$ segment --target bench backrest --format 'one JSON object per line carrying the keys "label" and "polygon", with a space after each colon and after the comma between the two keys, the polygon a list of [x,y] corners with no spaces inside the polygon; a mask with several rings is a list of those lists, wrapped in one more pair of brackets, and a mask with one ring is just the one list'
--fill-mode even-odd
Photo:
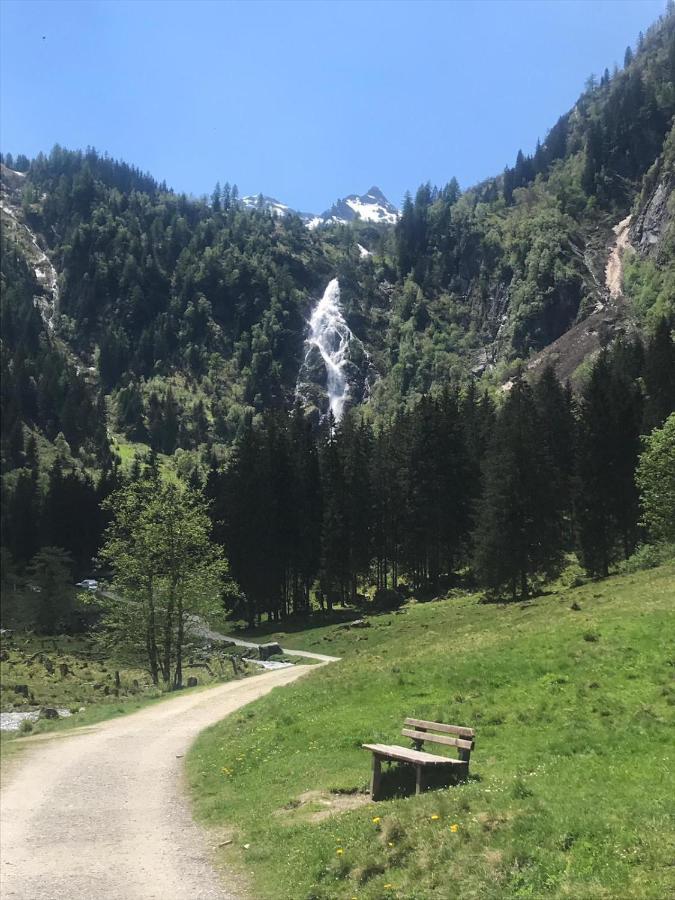
{"label": "bench backrest", "polygon": [[457,748],[459,758],[468,763],[470,758],[470,754],[474,747],[475,730],[467,727],[434,722],[412,718],[406,718],[404,724],[402,735],[411,739],[416,749],[421,750],[424,742],[431,742]]}

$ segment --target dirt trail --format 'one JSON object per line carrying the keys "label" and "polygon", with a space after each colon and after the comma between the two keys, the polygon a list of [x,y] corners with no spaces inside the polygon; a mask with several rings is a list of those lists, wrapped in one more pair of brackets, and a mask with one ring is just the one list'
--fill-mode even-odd
{"label": "dirt trail", "polygon": [[36,743],[14,764],[0,795],[0,894],[4,900],[155,900],[234,900],[236,894],[224,887],[210,860],[212,850],[202,830],[193,823],[182,789],[182,756],[200,731],[274,688],[291,682],[317,667],[300,665],[197,692],[186,693],[127,716],[70,735]]}
{"label": "dirt trail", "polygon": [[611,299],[616,299],[622,296],[622,279],[623,275],[622,254],[629,243],[629,229],[631,217],[630,215],[613,227],[613,230],[616,236],[616,240],[612,248],[607,262],[605,274],[606,280],[606,286]]}

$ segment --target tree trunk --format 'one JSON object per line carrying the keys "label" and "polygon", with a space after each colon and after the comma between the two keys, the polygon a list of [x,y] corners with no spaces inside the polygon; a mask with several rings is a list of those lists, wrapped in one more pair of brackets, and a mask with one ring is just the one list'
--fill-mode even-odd
{"label": "tree trunk", "polygon": [[172,654],[173,648],[173,627],[175,603],[175,598],[177,582],[174,575],[171,581],[166,613],[164,632],[164,640],[163,655],[164,659],[163,672],[164,681],[169,686],[171,682]]}
{"label": "tree trunk", "polygon": [[182,688],[182,656],[184,637],[184,621],[182,597],[179,591],[177,601],[177,622],[178,624],[176,642],[176,665],[174,681],[174,689],[178,689]]}
{"label": "tree trunk", "polygon": [[146,642],[150,672],[153,684],[158,686],[159,680],[158,657],[155,630],[156,625],[152,578],[150,578],[148,585],[148,614],[147,619]]}

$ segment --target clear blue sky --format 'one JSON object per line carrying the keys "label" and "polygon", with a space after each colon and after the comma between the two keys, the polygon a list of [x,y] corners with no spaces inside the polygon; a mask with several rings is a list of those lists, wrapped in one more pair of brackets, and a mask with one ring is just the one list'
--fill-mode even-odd
{"label": "clear blue sky", "polygon": [[196,194],[210,192],[216,180],[236,182],[242,193],[266,192],[302,210],[320,212],[345,193],[362,192],[376,182],[395,204],[424,180],[443,185],[455,174],[463,188],[503,169],[521,146],[527,153],[576,99],[588,75],[622,62],[625,48],[663,12],[666,0],[543,0],[463,2],[283,2],[170,2],[62,0],[0,0],[0,144],[3,150],[32,156],[57,142],[71,149],[91,145],[147,170],[176,189]]}

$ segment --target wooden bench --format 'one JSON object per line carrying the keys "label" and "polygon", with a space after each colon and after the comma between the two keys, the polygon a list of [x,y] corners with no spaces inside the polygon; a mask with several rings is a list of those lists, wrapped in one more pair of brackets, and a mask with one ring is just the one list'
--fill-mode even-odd
{"label": "wooden bench", "polygon": [[[442,769],[462,779],[466,778],[468,774],[470,755],[474,745],[475,731],[470,728],[410,718],[406,718],[401,734],[413,741],[413,749],[395,745],[377,744],[362,744],[363,748],[373,753],[373,767],[370,793],[373,800],[377,799],[380,785],[382,761],[397,761],[414,766],[416,770],[416,795],[424,789],[424,774],[427,769],[437,770]],[[422,749],[425,742],[458,748],[458,758],[443,756],[428,752]]]}

